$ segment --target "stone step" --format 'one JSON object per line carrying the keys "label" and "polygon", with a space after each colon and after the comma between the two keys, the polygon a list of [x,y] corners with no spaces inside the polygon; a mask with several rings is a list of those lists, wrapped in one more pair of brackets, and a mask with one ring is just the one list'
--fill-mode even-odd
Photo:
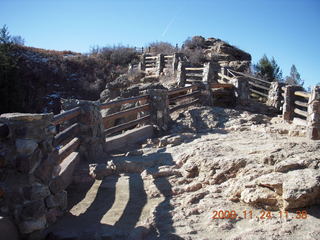
{"label": "stone step", "polygon": [[59,173],[51,182],[49,186],[50,189],[53,194],[58,193],[64,190],[71,184],[75,167],[78,164],[79,160],[79,153],[77,152],[72,152],[70,155],[65,158],[63,162],[59,164],[60,168],[60,172]]}

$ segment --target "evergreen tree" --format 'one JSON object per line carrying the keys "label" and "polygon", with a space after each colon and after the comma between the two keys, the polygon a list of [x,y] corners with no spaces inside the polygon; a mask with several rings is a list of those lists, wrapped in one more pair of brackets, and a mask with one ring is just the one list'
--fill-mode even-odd
{"label": "evergreen tree", "polygon": [[282,72],[280,68],[276,62],[274,58],[273,57],[270,61],[266,55],[264,55],[259,61],[255,66],[254,64],[254,69],[256,73],[258,76],[263,78],[270,82],[275,81],[282,81]]}
{"label": "evergreen tree", "polygon": [[303,86],[304,82],[301,78],[299,72],[298,73],[296,66],[294,64],[291,66],[290,75],[291,76],[287,76],[285,80],[285,83],[292,85]]}
{"label": "evergreen tree", "polygon": [[15,44],[11,42],[11,37],[5,24],[0,30],[0,103],[1,101],[0,108],[0,113],[18,111],[23,111],[21,104],[23,101],[23,93],[24,89],[20,85],[18,74],[18,68],[17,64],[19,60],[11,54],[15,47]]}

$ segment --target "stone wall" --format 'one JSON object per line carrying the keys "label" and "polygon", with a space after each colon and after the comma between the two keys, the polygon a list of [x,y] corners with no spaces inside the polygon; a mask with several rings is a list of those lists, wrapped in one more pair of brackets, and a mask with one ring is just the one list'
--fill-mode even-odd
{"label": "stone wall", "polygon": [[57,160],[57,151],[52,145],[56,129],[52,124],[53,114],[29,114],[11,113],[0,115],[1,134],[0,141],[0,215],[10,217],[18,227],[21,234],[29,234],[44,229],[47,225],[56,221],[56,217],[62,214],[67,206],[67,194],[64,189],[58,192],[52,190],[50,186],[59,173],[59,164]]}

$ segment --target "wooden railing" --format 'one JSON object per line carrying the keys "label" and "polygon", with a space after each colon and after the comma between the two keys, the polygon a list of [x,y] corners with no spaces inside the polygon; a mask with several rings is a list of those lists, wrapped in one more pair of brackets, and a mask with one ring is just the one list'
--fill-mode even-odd
{"label": "wooden railing", "polygon": [[[174,106],[169,108],[170,113],[196,104],[199,103],[199,98],[200,92],[201,91],[197,90],[199,86],[193,85],[192,86],[184,87],[176,89],[170,90],[168,94],[169,96],[169,105],[174,105]],[[186,100],[190,99],[189,100],[191,99],[191,101],[184,101]]]}
{"label": "wooden railing", "polygon": [[301,125],[307,125],[307,123],[306,119],[308,115],[308,101],[310,97],[310,93],[309,93],[302,91],[295,91],[294,93],[295,97],[294,106],[294,111],[295,115],[293,121],[294,122]]}
{"label": "wooden railing", "polygon": [[197,82],[202,82],[203,80],[203,73],[204,67],[187,67],[185,68],[186,74],[186,83],[189,84],[193,84]]}
{"label": "wooden railing", "polygon": [[227,69],[227,72],[234,76],[238,75],[247,77],[249,80],[248,82],[251,87],[249,89],[252,94],[251,95],[252,97],[256,97],[253,95],[258,95],[264,98],[268,98],[268,93],[270,89],[271,84],[272,83],[265,80],[252,76],[249,74],[239,72],[229,69]]}
{"label": "wooden railing", "polygon": [[[78,123],[71,124],[70,126],[67,126],[67,122],[72,120],[74,121],[76,117],[80,115],[81,111],[80,107],[77,107],[70,110],[65,111],[59,114],[54,116],[53,123],[56,127],[58,129],[58,133],[54,137],[53,146],[57,149],[58,153],[58,160],[57,160],[59,164],[65,160],[70,154],[77,151],[80,144],[80,140],[77,136],[79,132],[80,128],[80,124]],[[62,129],[62,126],[66,128]]]}
{"label": "wooden railing", "polygon": [[100,109],[105,109],[123,105],[123,104],[140,102],[142,105],[127,109],[114,113],[108,115],[103,118],[103,122],[105,127],[105,133],[106,135],[110,135],[114,133],[129,129],[139,124],[147,122],[150,120],[150,115],[147,115],[115,126],[109,127],[109,123],[114,121],[118,119],[122,119],[131,116],[140,112],[143,112],[150,111],[149,95],[144,95],[142,96],[127,98],[106,103],[100,105]]}

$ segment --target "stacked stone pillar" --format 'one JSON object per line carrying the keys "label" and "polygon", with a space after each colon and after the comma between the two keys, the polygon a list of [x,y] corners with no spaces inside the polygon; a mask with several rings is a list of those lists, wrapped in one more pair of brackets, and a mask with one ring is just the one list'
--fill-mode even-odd
{"label": "stacked stone pillar", "polygon": [[68,110],[80,106],[81,108],[81,113],[77,121],[80,125],[80,131],[79,136],[81,144],[79,150],[82,159],[85,159],[90,162],[93,161],[103,154],[103,151],[105,140],[104,128],[102,116],[100,111],[100,107],[98,102],[73,99],[64,100],[62,102],[62,106],[64,110]]}
{"label": "stacked stone pillar", "polygon": [[176,80],[178,84],[179,87],[184,87],[186,82],[186,76],[185,63],[183,61],[179,61],[177,68],[176,75]]}
{"label": "stacked stone pillar", "polygon": [[246,77],[239,76],[237,77],[232,79],[231,83],[235,86],[235,91],[237,99],[238,104],[243,105],[247,105],[249,101],[250,95],[249,81],[248,80]]}
{"label": "stacked stone pillar", "polygon": [[212,83],[217,82],[218,77],[217,72],[218,74],[219,65],[211,62],[206,62],[205,64],[204,62],[203,78],[203,82],[206,83]]}
{"label": "stacked stone pillar", "polygon": [[174,53],[173,56],[172,64],[173,72],[175,73],[177,71],[179,62],[182,61],[183,55],[182,53]]}
{"label": "stacked stone pillar", "polygon": [[56,149],[52,145],[55,133],[55,127],[52,123],[53,118],[53,114],[33,114],[12,113],[8,114],[2,114],[0,117],[1,132],[0,137],[0,216],[11,218],[14,223],[18,226],[19,232],[23,235],[39,232],[44,229],[47,225],[56,221],[56,217],[62,214],[67,206],[67,193],[63,190],[59,192],[52,192],[50,188],[51,183],[59,172],[58,154]]}
{"label": "stacked stone pillar", "polygon": [[146,67],[145,66],[145,54],[142,54],[140,58],[140,61],[138,65],[138,70],[143,71],[145,71]]}
{"label": "stacked stone pillar", "polygon": [[287,85],[285,88],[284,93],[284,100],[282,116],[285,121],[290,122],[293,120],[294,116],[294,105],[295,97],[294,92],[297,91],[302,91],[303,89],[302,87],[298,86],[291,85]]}
{"label": "stacked stone pillar", "polygon": [[156,62],[156,75],[159,76],[161,76],[159,75],[163,72],[164,66],[165,68],[164,54],[158,54]]}
{"label": "stacked stone pillar", "polygon": [[145,91],[150,97],[150,106],[151,104],[150,113],[151,123],[157,127],[160,132],[168,130],[168,126],[170,118],[169,107],[168,90],[160,89],[150,89]]}
{"label": "stacked stone pillar", "polygon": [[307,127],[307,137],[313,140],[320,140],[320,86],[317,86],[312,89],[310,98],[309,99],[308,104],[308,108]]}
{"label": "stacked stone pillar", "polygon": [[279,111],[283,110],[282,109],[282,103],[283,99],[282,92],[282,87],[286,86],[285,85],[284,83],[274,82],[272,82],[270,88],[268,95],[268,99],[267,100],[266,105],[273,107]]}

